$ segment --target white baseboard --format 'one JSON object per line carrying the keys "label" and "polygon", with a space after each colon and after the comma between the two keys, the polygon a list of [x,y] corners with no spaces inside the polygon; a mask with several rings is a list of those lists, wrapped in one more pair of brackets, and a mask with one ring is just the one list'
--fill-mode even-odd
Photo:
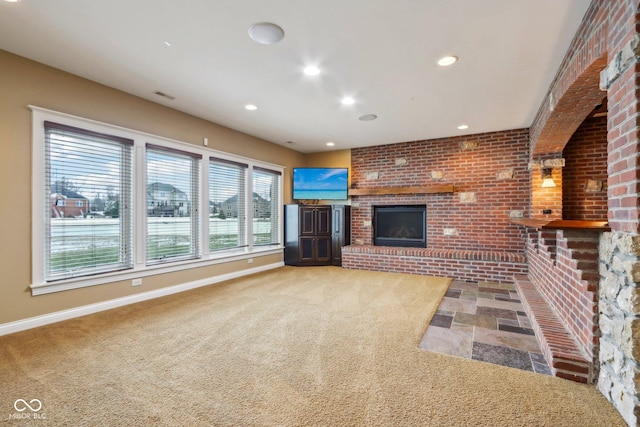
{"label": "white baseboard", "polygon": [[38,327],[115,308],[143,301],[161,297],[217,283],[224,281],[249,275],[283,266],[284,262],[279,262],[258,267],[247,269],[199,280],[150,291],[111,300],[46,314],[3,324],[0,324],[0,336]]}

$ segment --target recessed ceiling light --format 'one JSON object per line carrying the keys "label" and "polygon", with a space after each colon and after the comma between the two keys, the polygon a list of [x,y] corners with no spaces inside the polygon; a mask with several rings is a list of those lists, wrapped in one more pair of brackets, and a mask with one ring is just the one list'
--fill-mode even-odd
{"label": "recessed ceiling light", "polygon": [[359,117],[358,116],[358,120],[363,121],[372,121],[376,119],[377,119],[377,115],[373,114],[366,114]]}
{"label": "recessed ceiling light", "polygon": [[22,0],[3,0],[6,2],[13,3],[17,3],[21,1]]}
{"label": "recessed ceiling light", "polygon": [[249,37],[256,42],[262,44],[269,45],[274,44],[280,41],[284,36],[284,32],[282,28],[275,24],[267,22],[261,22],[252,25],[248,31]]}
{"label": "recessed ceiling light", "polygon": [[335,143],[333,142],[328,142],[327,141],[326,146],[332,147],[335,146]]}
{"label": "recessed ceiling light", "polygon": [[458,61],[458,57],[450,55],[451,56],[445,56],[439,59],[438,61],[438,65],[443,66],[443,67],[452,65]]}
{"label": "recessed ceiling light", "polygon": [[460,124],[462,125],[457,126],[457,129],[461,130],[465,130],[469,128],[469,125],[465,124]]}
{"label": "recessed ceiling light", "polygon": [[341,103],[344,105],[352,105],[355,103],[355,99],[347,96],[347,97],[342,98]]}
{"label": "recessed ceiling light", "polygon": [[305,75],[310,76],[315,76],[319,74],[320,74],[320,69],[316,66],[312,65],[308,65],[310,66],[305,67],[303,71]]}
{"label": "recessed ceiling light", "polygon": [[257,110],[257,106],[252,104],[247,104],[246,106],[245,104],[245,109],[248,110],[253,111]]}

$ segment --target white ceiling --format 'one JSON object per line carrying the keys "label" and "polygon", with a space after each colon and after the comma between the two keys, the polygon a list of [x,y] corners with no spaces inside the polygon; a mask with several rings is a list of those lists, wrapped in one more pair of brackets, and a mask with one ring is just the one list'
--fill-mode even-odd
{"label": "white ceiling", "polygon": [[[591,0],[123,0],[23,0],[14,4],[0,0],[0,48],[176,109],[305,153],[529,127]],[[261,45],[249,39],[247,31],[252,24],[264,21],[276,23],[285,30],[285,38],[275,45]],[[438,67],[436,60],[447,53],[460,57],[459,63],[447,68]],[[313,78],[301,73],[306,64],[316,64],[323,72]],[[349,107],[340,104],[341,97],[351,95],[357,102]],[[377,114],[378,120],[368,122],[357,120],[362,114]],[[175,97],[173,101],[154,95],[157,90]],[[255,112],[243,109],[249,102],[259,107]],[[463,132],[456,128],[463,122],[470,126]],[[332,149],[324,145],[329,141],[336,143]]]}

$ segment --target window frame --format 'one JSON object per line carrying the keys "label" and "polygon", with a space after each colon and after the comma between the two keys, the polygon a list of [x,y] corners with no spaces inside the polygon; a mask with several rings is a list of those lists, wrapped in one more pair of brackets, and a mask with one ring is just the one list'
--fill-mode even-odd
{"label": "window frame", "polygon": [[[279,242],[271,245],[254,245],[250,233],[247,237],[247,247],[209,251],[209,227],[208,214],[209,192],[209,159],[213,157],[231,162],[243,163],[249,165],[246,189],[248,199],[252,193],[252,168],[260,168],[283,174],[284,166],[236,155],[135,130],[30,105],[32,116],[32,281],[30,287],[33,296],[132,279],[241,260],[263,255],[282,254],[284,246],[282,224],[279,231]],[[43,184],[45,175],[45,132],[44,121],[51,121],[93,132],[108,134],[133,140],[132,191],[134,201],[132,207],[133,247],[133,269],[51,281],[46,281],[44,271],[44,223],[43,218],[45,189]],[[146,176],[146,147],[147,143],[201,156],[198,187],[198,232],[199,258],[173,261],[159,264],[147,264],[145,235],[147,223]],[[280,203],[277,214],[279,223],[283,222],[283,180],[280,179],[278,191]],[[247,228],[251,234],[253,213],[247,205]]]}
{"label": "window frame", "polygon": [[[256,219],[254,215],[256,212],[254,205],[255,198],[253,197],[254,193],[257,194],[257,189],[254,188],[255,184],[256,172],[260,174],[269,175],[273,178],[277,179],[277,187],[282,188],[282,174],[280,171],[276,171],[258,166],[255,166],[251,171],[251,198],[248,202],[252,217],[252,220],[250,224],[250,234],[248,238],[253,246],[268,246],[274,244],[274,242],[266,243],[255,243],[256,235],[255,231],[253,228],[256,223]],[[270,217],[270,227],[276,227],[276,233],[280,242],[282,241],[282,232],[283,226],[282,215],[280,212],[277,217],[274,219]],[[270,209],[277,211],[283,204],[281,190],[270,202]],[[258,210],[258,223],[261,217]],[[271,235],[273,239],[273,231],[272,230]]]}
{"label": "window frame", "polygon": [[[147,208],[143,214],[145,217],[146,244],[145,245],[145,258],[147,266],[164,263],[169,263],[184,260],[195,259],[200,258],[200,245],[199,241],[201,237],[200,228],[201,224],[200,213],[200,205],[199,201],[201,197],[200,174],[202,155],[186,151],[155,144],[147,143],[145,146],[145,190],[144,197]],[[148,207],[149,203],[148,198],[149,194],[148,187],[154,183],[149,182],[149,164],[150,154],[159,155],[172,158],[177,161],[181,160],[190,162],[187,180],[191,182],[188,197],[191,204],[189,226],[189,246],[190,252],[185,255],[173,254],[168,256],[168,258],[159,257],[149,258],[149,238],[150,236]],[[165,191],[159,191],[161,197],[165,198],[167,196]],[[182,191],[175,187],[174,187],[175,190]]]}
{"label": "window frame", "polygon": [[[101,133],[56,122],[45,120],[43,124],[44,130],[43,150],[44,162],[43,181],[39,183],[42,187],[42,202],[44,209],[41,219],[44,229],[43,237],[44,245],[44,268],[45,280],[52,282],[77,277],[94,276],[98,274],[131,269],[133,262],[133,257],[131,251],[132,244],[131,223],[133,216],[130,209],[132,200],[133,148],[133,140],[106,133]],[[123,163],[118,174],[119,184],[118,192],[123,200],[122,213],[118,219],[118,239],[120,243],[118,250],[118,261],[82,267],[75,269],[61,269],[55,272],[51,267],[52,263],[52,255],[51,250],[53,242],[50,236],[54,225],[48,204],[51,199],[48,193],[53,188],[52,177],[48,174],[56,170],[51,167],[57,150],[67,151],[73,147],[79,148],[78,156],[86,156],[90,152],[92,160],[96,157],[96,151],[111,152],[115,151]],[[84,206],[84,201],[78,201],[74,204],[68,203],[64,200],[56,200],[55,206],[72,208],[80,203]],[[93,143],[98,145],[95,151],[85,151],[80,146]],[[91,165],[82,164],[82,168],[73,172],[84,172],[92,170]],[[65,222],[59,226],[64,232],[63,238],[70,237],[65,233],[70,230]],[[86,224],[92,229],[94,225]],[[49,164],[47,159],[52,160]]]}
{"label": "window frame", "polygon": [[[207,246],[210,253],[216,253],[225,251],[238,250],[248,247],[249,241],[247,218],[247,207],[248,188],[250,184],[248,181],[249,173],[249,164],[243,163],[217,157],[210,156],[208,161],[207,174],[210,181],[212,170],[211,172],[212,165],[215,165],[234,169],[242,175],[238,180],[238,188],[242,187],[244,194],[241,199],[238,195],[236,203],[238,204],[237,211],[239,217],[241,213],[244,217],[242,226],[239,219],[238,219],[238,228],[237,232],[238,244],[230,247],[214,248],[211,247],[211,221],[207,221],[209,228],[207,238]],[[209,181],[207,196],[207,210],[211,201],[211,191],[213,184]],[[220,206],[222,211],[224,211],[225,206],[223,201]],[[227,209],[231,209],[231,205],[227,205]]]}

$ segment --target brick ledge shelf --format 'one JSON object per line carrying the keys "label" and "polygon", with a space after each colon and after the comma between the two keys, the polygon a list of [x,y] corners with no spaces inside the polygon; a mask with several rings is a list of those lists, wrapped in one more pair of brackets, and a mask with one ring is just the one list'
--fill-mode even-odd
{"label": "brick ledge shelf", "polygon": [[386,247],[382,246],[352,245],[342,248],[342,254],[343,260],[342,264],[343,268],[442,276],[451,277],[456,279],[470,281],[491,281],[503,283],[512,283],[514,274],[527,274],[528,268],[525,255],[518,253],[491,251],[475,251],[448,249]]}
{"label": "brick ledge shelf", "polygon": [[564,326],[553,310],[540,294],[533,283],[524,275],[514,275],[514,281],[521,297],[522,303],[534,329],[537,338],[540,343],[545,357],[555,376],[583,383],[594,383],[594,368],[593,363],[581,350],[571,334]]}

